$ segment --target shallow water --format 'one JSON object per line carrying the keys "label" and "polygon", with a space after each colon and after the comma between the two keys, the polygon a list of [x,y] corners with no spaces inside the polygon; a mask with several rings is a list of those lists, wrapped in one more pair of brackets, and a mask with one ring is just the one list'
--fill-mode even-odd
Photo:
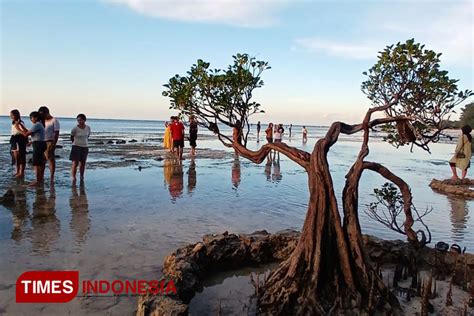
{"label": "shallow water", "polygon": [[255,288],[251,280],[257,281],[257,274],[259,274],[258,280],[261,285],[265,277],[279,265],[277,263],[254,267],[248,267],[238,270],[219,272],[214,274],[203,282],[203,289],[195,295],[189,304],[189,315],[246,315],[248,316],[257,315],[257,305],[255,293]]}
{"label": "shallow water", "polygon": [[[14,304],[15,281],[21,273],[28,270],[64,269],[79,270],[81,279],[155,279],[160,272],[164,256],[179,246],[198,241],[204,234],[227,231],[238,233],[247,233],[263,229],[273,232],[286,228],[300,229],[303,223],[308,199],[307,179],[305,173],[295,164],[282,156],[279,163],[255,165],[244,159],[235,159],[230,155],[222,159],[201,159],[198,152],[197,159],[186,159],[181,166],[172,160],[156,161],[139,171],[137,166],[147,162],[139,161],[130,166],[119,168],[99,168],[87,171],[85,185],[71,187],[67,170],[68,162],[63,158],[57,163],[66,167],[59,169],[55,186],[35,189],[26,188],[10,178],[8,168],[0,172],[0,195],[12,186],[20,203],[9,209],[0,205],[0,312],[17,315],[74,313],[79,314],[132,314],[135,308],[136,297],[78,298],[67,304]],[[433,211],[425,217],[425,223],[430,227],[434,243],[440,240],[465,246],[472,252],[474,248],[473,218],[470,214],[474,202],[437,194],[427,186],[433,177],[446,178],[450,172],[446,163],[453,151],[453,145],[439,144],[432,146],[432,155],[419,151],[410,153],[408,148],[395,149],[385,143],[373,142],[368,160],[381,162],[411,185],[415,204],[420,211],[433,206]],[[381,185],[384,181],[377,174],[367,173],[362,176],[359,209],[363,232],[389,239],[404,237],[369,219],[364,212],[364,205],[374,200],[370,195],[374,187]],[[345,175],[356,155],[359,144],[355,142],[341,142],[334,147],[329,156],[336,192],[340,196]],[[223,148],[216,140],[199,141],[197,146],[219,149]],[[294,140],[291,144],[311,151],[314,140],[305,145]],[[8,156],[2,153],[0,165],[8,165]],[[102,160],[102,156],[91,155],[91,159]],[[258,145],[253,141],[250,147]],[[29,170],[28,179],[32,176]]]}

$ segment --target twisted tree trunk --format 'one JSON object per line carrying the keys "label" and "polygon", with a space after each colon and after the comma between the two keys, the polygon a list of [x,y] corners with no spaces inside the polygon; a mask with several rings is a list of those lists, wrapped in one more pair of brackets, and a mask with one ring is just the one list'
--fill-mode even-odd
{"label": "twisted tree trunk", "polygon": [[[368,136],[369,128],[384,123],[408,119],[403,117],[369,120],[372,112],[381,108],[374,108],[368,112],[363,123],[356,125],[350,125],[338,122],[332,124],[325,137],[319,140],[310,154],[282,143],[264,145],[259,151],[251,151],[243,146],[233,143],[228,147],[234,147],[243,157],[260,164],[271,150],[278,150],[307,170],[310,196],[307,213],[298,245],[293,254],[272,273],[260,294],[259,301],[262,313],[270,315],[325,315],[329,313],[353,312],[357,310],[371,313],[379,306],[399,306],[398,301],[390,293],[370,265],[364,252],[357,208],[359,180],[364,169],[374,170],[392,181],[399,179],[385,169],[380,173],[382,166],[364,162],[364,158],[368,155]],[[340,133],[352,134],[364,130],[364,141],[356,161],[348,173],[343,193],[344,220],[341,219],[327,158],[328,150],[336,143]],[[410,215],[406,227],[411,228],[412,220]],[[411,202],[411,195],[404,196],[405,201]],[[395,184],[403,187],[404,182]]]}
{"label": "twisted tree trunk", "polygon": [[[379,298],[386,297],[384,284],[369,269],[362,251],[360,243],[362,239],[360,229],[353,229],[347,226],[342,226],[332,180],[327,159],[327,153],[331,146],[336,142],[341,129],[348,134],[350,130],[344,125],[339,123],[332,126],[325,137],[317,142],[313,152],[307,169],[308,173],[310,199],[308,205],[308,210],[298,245],[296,249],[289,259],[282,263],[278,269],[271,275],[260,298],[260,305],[264,313],[274,315],[317,315],[326,314],[332,311],[347,311],[356,309],[371,310],[376,300],[372,299],[375,295]],[[352,181],[358,182],[356,176]],[[356,188],[358,183],[353,183]]]}

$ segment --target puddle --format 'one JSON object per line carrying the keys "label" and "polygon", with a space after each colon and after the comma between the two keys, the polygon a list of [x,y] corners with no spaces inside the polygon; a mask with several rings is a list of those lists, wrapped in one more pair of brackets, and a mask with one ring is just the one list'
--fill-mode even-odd
{"label": "puddle", "polygon": [[261,281],[264,274],[267,274],[278,266],[278,262],[273,264],[265,265],[258,267],[250,267],[242,269],[217,273],[204,282],[204,288],[202,292],[196,294],[189,304],[189,315],[257,315],[257,307],[255,293],[255,289],[251,282],[251,274],[259,273]]}

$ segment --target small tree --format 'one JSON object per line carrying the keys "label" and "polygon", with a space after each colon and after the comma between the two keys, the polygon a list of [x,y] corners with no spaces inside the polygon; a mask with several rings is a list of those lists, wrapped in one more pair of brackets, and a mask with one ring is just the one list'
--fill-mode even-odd
{"label": "small tree", "polygon": [[198,119],[199,124],[217,133],[219,137],[231,142],[230,138],[219,133],[218,125],[222,124],[242,130],[243,146],[246,146],[250,127],[249,119],[256,113],[263,113],[260,104],[251,100],[254,89],[262,87],[264,83],[260,76],[265,70],[270,69],[267,62],[259,61],[244,54],[238,54],[234,57],[234,63],[225,70],[210,68],[210,64],[200,59],[191,68],[187,76],[176,75],[170,79],[163,94],[171,99],[171,109],[179,110],[181,114],[188,115],[194,114]]}
{"label": "small tree", "polygon": [[[396,300],[386,299],[391,297],[382,281],[371,267],[364,251],[358,213],[358,186],[363,171],[372,170],[393,183],[400,189],[405,221],[400,229],[415,246],[421,247],[427,241],[413,230],[412,196],[408,185],[380,163],[368,161],[370,130],[383,124],[388,132],[386,140],[397,146],[411,143],[429,151],[429,143],[438,141],[444,127],[442,123],[452,111],[455,106],[472,95],[472,91],[458,92],[455,80],[449,79],[446,72],[439,69],[439,55],[410,39],[406,43],[389,46],[379,53],[378,62],[366,73],[367,79],[362,85],[362,90],[372,102],[362,122],[354,125],[338,122],[332,124],[324,137],[318,140],[311,153],[280,143],[265,144],[256,152],[246,148],[250,116],[260,112],[260,104],[251,101],[253,90],[262,86],[261,73],[270,68],[267,62],[257,60],[243,53],[233,56],[234,62],[227,70],[209,69],[209,63],[199,60],[184,77],[177,75],[170,79],[163,94],[171,98],[171,107],[186,115],[193,114],[199,118],[201,124],[215,133],[224,145],[233,148],[246,158],[256,163],[261,163],[271,150],[279,151],[305,169],[308,175],[309,195],[308,210],[298,245],[290,257],[273,272],[259,298],[261,308],[268,314],[289,315],[325,314],[331,311],[353,311],[357,309],[370,312],[388,302],[392,306],[398,305]],[[363,132],[363,140],[356,160],[348,171],[342,197],[343,218],[341,218],[326,154],[337,141],[340,134],[353,134]],[[246,129],[243,145],[233,141],[220,131],[221,125]],[[384,117],[372,119],[374,113],[383,113]]]}

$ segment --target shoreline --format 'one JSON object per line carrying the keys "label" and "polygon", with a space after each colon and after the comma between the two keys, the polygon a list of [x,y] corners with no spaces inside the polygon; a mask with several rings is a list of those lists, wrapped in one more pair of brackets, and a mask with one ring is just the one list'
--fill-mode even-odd
{"label": "shoreline", "polygon": [[[83,193],[79,184],[75,187],[71,186],[69,171],[70,166],[68,145],[58,150],[58,167],[54,189],[48,182],[43,189],[26,188],[12,180],[9,167],[0,171],[0,195],[12,184],[18,185],[22,205],[15,212],[0,206],[0,254],[6,261],[0,272],[6,277],[0,287],[0,303],[10,313],[36,313],[34,306],[13,307],[14,295],[11,288],[21,271],[37,269],[76,269],[81,271],[81,277],[115,279],[122,277],[133,279],[152,278],[161,267],[163,257],[175,249],[196,241],[205,234],[227,230],[240,233],[249,233],[263,227],[272,232],[287,228],[300,229],[307,209],[308,196],[305,172],[286,158],[277,163],[256,165],[244,159],[236,160],[233,153],[211,139],[198,142],[197,157],[191,160],[187,155],[181,166],[173,164],[173,159],[166,159],[166,151],[156,142],[143,142],[119,144],[106,144],[106,138],[98,138],[103,144],[92,145]],[[433,246],[439,240],[458,243],[472,251],[474,242],[471,230],[473,217],[469,213],[470,202],[454,201],[452,206],[447,198],[433,193],[424,178],[435,170],[444,170],[442,155],[452,147],[441,145],[435,148],[445,150],[429,156],[408,153],[408,149],[397,152],[397,159],[391,160],[392,168],[413,185],[415,202],[423,205],[434,205],[432,227],[435,238],[429,246]],[[133,312],[134,299],[121,298],[116,301],[88,298],[63,307],[47,306],[46,312],[62,314],[73,311],[88,313],[117,312],[121,310]],[[340,142],[329,158],[334,161],[334,180],[343,179],[357,142]],[[361,219],[364,232],[390,239],[397,235],[366,219]],[[364,178],[364,185],[361,189],[361,207],[369,201],[372,188],[377,186],[378,178]],[[386,149],[396,151],[380,141],[370,147],[376,160],[386,158]],[[10,157],[3,151],[8,145],[0,145],[2,160],[8,162]],[[28,164],[27,181],[33,177]],[[312,149],[312,145],[308,144],[306,150]],[[46,181],[50,177],[46,169]],[[342,183],[336,181],[336,189]]]}

